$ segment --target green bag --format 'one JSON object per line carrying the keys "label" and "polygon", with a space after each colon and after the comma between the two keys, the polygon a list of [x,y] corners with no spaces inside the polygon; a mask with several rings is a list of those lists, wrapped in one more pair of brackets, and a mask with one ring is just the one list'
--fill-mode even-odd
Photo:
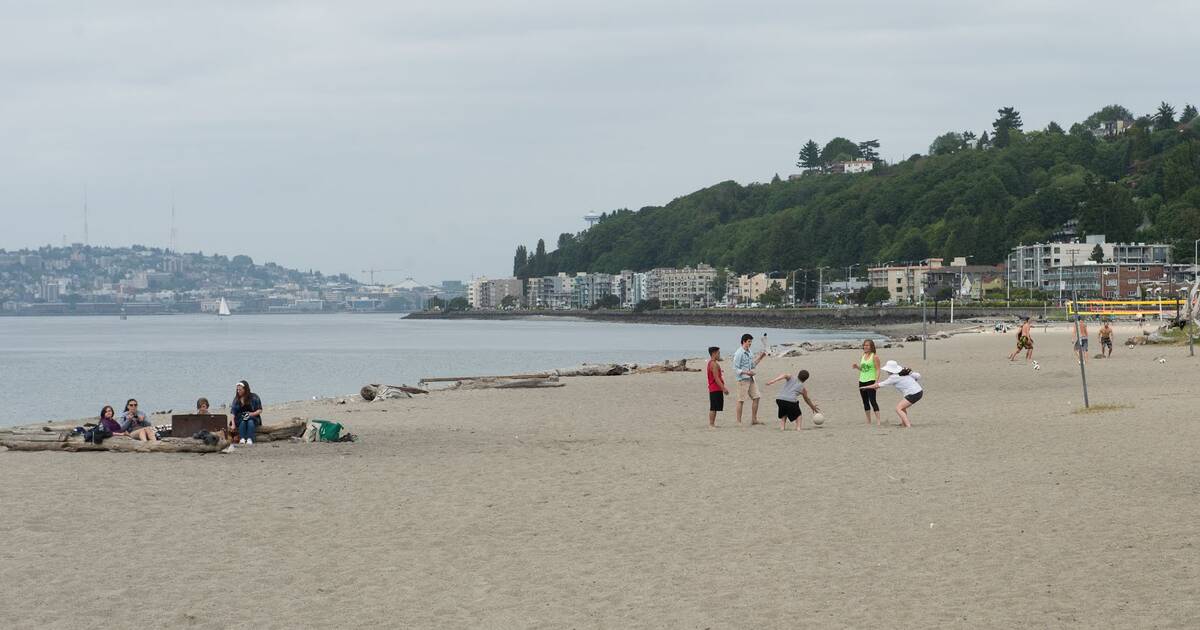
{"label": "green bag", "polygon": [[344,426],[339,423],[325,420],[315,419],[311,421],[319,424],[320,428],[318,434],[318,440],[328,442],[337,442]]}

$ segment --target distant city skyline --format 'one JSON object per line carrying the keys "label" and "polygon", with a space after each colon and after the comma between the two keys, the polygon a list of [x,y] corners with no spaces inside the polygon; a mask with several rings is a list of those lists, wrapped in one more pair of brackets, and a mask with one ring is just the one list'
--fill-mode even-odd
{"label": "distant city skyline", "polygon": [[688,4],[621,1],[578,7],[536,0],[515,9],[479,1],[426,7],[385,3],[228,4],[217,8],[76,2],[10,7],[1,26],[0,76],[7,93],[0,105],[0,227],[0,248],[12,250],[87,241],[93,245],[176,247],[367,279],[366,268],[392,283],[411,276],[421,282],[509,275],[514,247],[585,229],[588,213],[656,205],[723,180],[763,181],[795,171],[796,154],[807,139],[880,139],[880,155],[889,161],[924,152],[945,131],[986,131],[1000,106],[1016,106],[1030,130],[1056,120],[1065,127],[1112,102],[1146,114],[1164,100],[1179,108],[1200,98],[1189,78],[1200,48],[1193,33],[1200,6],[1170,2],[1147,2],[1134,11],[1117,2],[1014,2],[992,6],[947,2],[833,6],[764,1]]}

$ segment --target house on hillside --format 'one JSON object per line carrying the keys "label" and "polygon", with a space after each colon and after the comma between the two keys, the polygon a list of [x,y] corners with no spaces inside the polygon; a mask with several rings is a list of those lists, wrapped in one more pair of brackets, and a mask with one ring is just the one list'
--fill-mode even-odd
{"label": "house on hillside", "polygon": [[873,170],[875,166],[875,162],[871,160],[863,160],[840,161],[830,164],[827,171],[832,174],[851,174],[864,173]]}
{"label": "house on hillside", "polygon": [[1124,133],[1134,125],[1134,120],[1115,120],[1111,121],[1104,121],[1090,131],[1096,136],[1103,138],[1112,138]]}

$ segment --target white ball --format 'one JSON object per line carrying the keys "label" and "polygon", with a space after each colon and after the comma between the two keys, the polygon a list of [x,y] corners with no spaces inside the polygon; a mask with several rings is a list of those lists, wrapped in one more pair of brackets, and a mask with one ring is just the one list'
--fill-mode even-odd
{"label": "white ball", "polygon": [[818,412],[813,415],[813,421],[814,425],[819,426],[824,423],[824,418],[823,414]]}

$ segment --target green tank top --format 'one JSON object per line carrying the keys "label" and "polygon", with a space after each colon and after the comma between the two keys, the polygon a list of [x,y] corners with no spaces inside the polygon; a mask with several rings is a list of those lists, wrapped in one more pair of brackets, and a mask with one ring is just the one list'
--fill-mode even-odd
{"label": "green tank top", "polygon": [[864,354],[860,360],[860,373],[859,382],[862,383],[877,380],[877,373],[874,359],[876,355],[872,354]]}

